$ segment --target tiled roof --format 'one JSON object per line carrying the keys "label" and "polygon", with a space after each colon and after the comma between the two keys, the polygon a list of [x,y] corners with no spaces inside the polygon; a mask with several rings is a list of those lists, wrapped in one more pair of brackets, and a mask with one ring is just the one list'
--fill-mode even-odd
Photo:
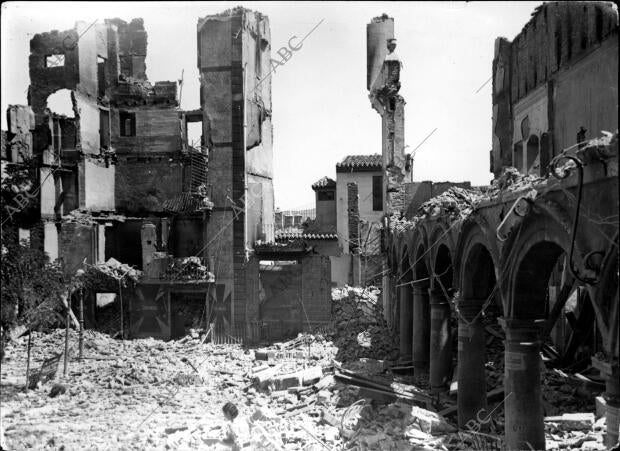
{"label": "tiled roof", "polygon": [[373,171],[377,171],[382,169],[382,156],[379,154],[373,154],[369,155],[351,155],[347,156],[339,163],[337,163],[336,168],[337,172]]}
{"label": "tiled roof", "polygon": [[312,185],[312,189],[315,190],[321,188],[335,188],[336,186],[336,181],[326,176],[325,176],[320,179],[314,183]]}
{"label": "tiled roof", "polygon": [[275,235],[275,241],[294,240],[337,240],[338,238],[337,234],[333,233],[309,233],[291,232],[287,232],[277,231]]}

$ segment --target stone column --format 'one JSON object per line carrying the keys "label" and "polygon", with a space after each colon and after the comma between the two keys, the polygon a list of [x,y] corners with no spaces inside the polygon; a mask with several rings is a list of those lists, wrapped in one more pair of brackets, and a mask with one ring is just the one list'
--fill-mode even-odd
{"label": "stone column", "polygon": [[593,367],[597,368],[606,379],[606,390],[603,396],[605,400],[606,431],[605,442],[607,449],[611,449],[618,443],[619,435],[620,397],[620,369],[617,363],[614,364],[608,361],[593,357],[592,362]]}
{"label": "stone column", "polygon": [[419,284],[414,284],[413,291],[413,357],[414,375],[415,377],[428,371],[429,359],[430,324],[429,317],[429,300],[428,285],[423,285]]}
{"label": "stone column", "polygon": [[450,304],[445,298],[443,292],[429,289],[431,325],[430,338],[430,373],[429,378],[431,391],[436,392],[442,391],[449,385],[449,381],[452,363],[452,342],[450,326]]}
{"label": "stone column", "polygon": [[619,437],[619,429],[620,423],[619,419],[620,411],[620,386],[618,366],[615,366],[615,371],[613,371],[613,375],[607,378],[606,383],[606,391],[604,395],[606,402],[606,429],[605,444],[609,450],[618,443]]}
{"label": "stone column", "polygon": [[472,421],[482,428],[486,424],[478,425],[478,418],[485,414],[487,405],[486,396],[485,351],[484,329],[480,318],[473,320],[480,310],[484,300],[467,299],[458,303],[459,318],[458,327],[458,390],[457,394],[458,424],[461,429],[471,425]]}
{"label": "stone column", "polygon": [[400,344],[400,357],[405,361],[411,360],[412,354],[412,338],[412,289],[410,283],[403,283],[399,288],[400,315],[399,322],[400,326],[399,330]]}
{"label": "stone column", "polygon": [[522,449],[545,449],[544,421],[541,386],[540,330],[545,320],[529,320],[503,319],[499,321],[504,328],[506,334],[505,357],[505,375],[504,379],[505,395],[505,427],[507,448],[511,450]]}

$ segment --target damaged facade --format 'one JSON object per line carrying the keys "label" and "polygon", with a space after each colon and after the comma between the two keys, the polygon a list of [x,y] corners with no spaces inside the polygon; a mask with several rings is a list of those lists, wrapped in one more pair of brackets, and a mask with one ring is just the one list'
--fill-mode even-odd
{"label": "damaged facade", "polygon": [[[384,298],[387,319],[400,336],[401,359],[411,361],[416,375],[428,375],[432,390],[446,391],[451,380],[458,381],[458,422],[461,429],[477,422],[476,415],[487,406],[487,383],[485,351],[489,323],[500,323],[505,333],[504,389],[505,399],[505,432],[508,449],[545,449],[545,393],[541,384],[541,349],[549,356],[544,365],[582,369],[592,365],[606,382],[607,443],[610,447],[617,442],[620,393],[618,382],[618,149],[617,131],[618,13],[610,3],[569,2],[543,4],[513,41],[497,38],[493,66],[493,146],[490,169],[496,176],[489,188],[452,187],[435,198],[415,196],[420,191],[404,184],[404,203],[391,210],[385,246],[390,272],[383,287],[391,295]],[[457,363],[453,364],[452,336],[457,335]],[[458,329],[451,328],[450,320],[458,320]]]}
{"label": "damaged facade", "polygon": [[[29,196],[39,211],[25,219],[31,234],[42,234],[43,247],[52,260],[60,259],[67,274],[108,262],[123,262],[143,272],[141,283],[127,293],[124,315],[128,315],[130,336],[157,335],[167,337],[172,334],[172,323],[188,321],[175,316],[173,280],[169,280],[170,269],[175,266],[175,259],[193,257],[207,261],[203,248],[205,223],[212,205],[206,192],[208,147],[194,148],[188,145],[185,124],[187,113],[178,109],[177,82],[149,82],[146,76],[147,35],[141,18],[128,23],[120,19],[108,19],[104,23],[90,26],[79,21],[73,30],[38,34],[31,39],[29,105],[9,107],[9,164],[21,164],[30,159],[37,171],[35,182],[41,189],[32,189]],[[69,90],[74,118],[52,113],[47,101],[60,90]],[[88,293],[87,322],[99,326],[99,316],[107,316],[97,310],[95,301],[98,292]],[[154,298],[165,300],[155,304]]]}
{"label": "damaged facade", "polygon": [[[124,335],[174,337],[209,321],[219,333],[240,339],[257,339],[265,328],[261,304],[270,301],[271,281],[260,281],[261,265],[254,244],[275,243],[271,111],[270,46],[269,18],[257,12],[238,8],[198,20],[197,33],[201,109],[190,111],[180,110],[177,81],[151,83],[146,76],[147,35],[142,19],[108,19],[102,24],[77,23],[75,29],[38,34],[31,39],[29,106],[14,105],[8,109],[9,128],[3,148],[3,165],[29,165],[35,176],[27,194],[31,209],[15,208],[5,220],[21,231],[14,238],[34,235],[30,245],[43,247],[52,260],[60,259],[67,275],[82,269],[102,274],[100,288],[87,292],[86,326],[99,326],[99,318],[111,316],[100,312],[95,299],[115,294],[124,297]],[[47,107],[51,95],[68,89],[74,118],[54,113]],[[323,304],[329,301],[329,266],[323,286],[318,262],[302,265],[315,280],[312,296],[320,286]],[[114,269],[126,264],[141,273],[137,283],[125,288]],[[201,143],[189,143],[188,130],[190,123],[202,123]],[[314,315],[323,321],[330,308],[322,306]],[[292,332],[301,326],[300,315],[294,316]],[[118,320],[121,314],[117,301],[113,316]]]}

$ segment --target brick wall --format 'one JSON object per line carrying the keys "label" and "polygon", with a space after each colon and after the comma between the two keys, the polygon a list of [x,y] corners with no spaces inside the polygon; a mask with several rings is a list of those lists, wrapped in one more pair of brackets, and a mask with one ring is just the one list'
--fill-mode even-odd
{"label": "brick wall", "polygon": [[309,321],[312,326],[316,322],[328,322],[331,318],[331,264],[328,256],[310,256],[302,259],[302,301],[307,319],[304,314],[304,326]]}
{"label": "brick wall", "polygon": [[356,251],[359,245],[358,243],[359,237],[359,222],[360,218],[359,216],[358,187],[356,183],[347,183],[347,207],[348,231],[349,229],[348,238],[349,242],[348,243],[349,252],[352,253]]}
{"label": "brick wall", "polygon": [[[527,103],[536,92],[543,91],[549,100],[545,120],[548,125],[545,138],[537,135],[539,140],[545,140],[545,152],[540,155],[540,166],[545,166],[549,159],[563,149],[575,143],[577,130],[582,126],[591,132],[588,138],[598,136],[600,129],[617,129],[617,90],[609,87],[617,85],[618,14],[611,3],[597,2],[553,2],[538,7],[530,20],[512,42],[502,37],[496,40],[493,67],[493,149],[491,153],[491,169],[497,177],[504,167],[513,165],[513,132],[517,132],[514,114],[514,105]],[[609,52],[597,62],[585,62],[610,48]],[[587,68],[567,81],[578,65]]]}
{"label": "brick wall", "polygon": [[611,3],[595,2],[557,2],[546,4],[538,9],[534,16],[512,42],[511,69],[511,94],[513,103],[524,97],[529,92],[547,81],[553,73],[573,63],[598,45],[612,34],[617,34],[618,17]]}
{"label": "brick wall", "polygon": [[163,212],[163,202],[174,197],[183,191],[183,164],[179,161],[170,162],[168,157],[161,156],[149,158],[143,157],[119,157],[119,161],[116,166],[115,188],[116,208],[120,213],[137,214],[148,212]]}

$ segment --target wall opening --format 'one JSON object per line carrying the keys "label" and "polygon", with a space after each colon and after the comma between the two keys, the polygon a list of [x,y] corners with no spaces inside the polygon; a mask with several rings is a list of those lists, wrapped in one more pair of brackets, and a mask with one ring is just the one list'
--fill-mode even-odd
{"label": "wall opening", "polygon": [[521,141],[518,141],[520,142],[514,144],[513,149],[513,154],[512,165],[520,172],[524,171],[523,170],[523,145]]}
{"label": "wall opening", "polygon": [[186,122],[187,130],[187,141],[188,145],[195,148],[199,148],[203,145],[202,134],[203,125],[202,122]]}
{"label": "wall opening", "polygon": [[543,176],[546,174],[548,166],[553,156],[551,146],[550,139],[550,135],[547,133],[542,133],[540,140],[540,173],[539,175]]}
{"label": "wall opening", "polygon": [[519,319],[544,319],[548,311],[548,290],[549,280],[558,259],[563,253],[563,249],[553,242],[543,241],[533,246],[528,252],[519,265],[514,285],[513,308],[512,317]]}
{"label": "wall opening", "polygon": [[526,161],[526,169],[525,173],[530,173],[535,172],[537,175],[541,171],[537,168],[540,166],[539,151],[539,138],[535,135],[531,135],[527,142]]}
{"label": "wall opening", "polygon": [[372,181],[372,189],[373,207],[373,211],[383,211],[383,176],[373,176]]}
{"label": "wall opening", "polygon": [[439,289],[444,296],[451,296],[452,292],[453,271],[449,248],[443,244],[438,247],[434,270],[435,274],[435,278],[440,286]]}
{"label": "wall opening", "polygon": [[100,148],[104,149],[108,149],[110,146],[110,112],[104,109],[100,109]]}
{"label": "wall opening", "polygon": [[97,70],[98,92],[98,96],[101,98],[105,96],[106,86],[106,66],[107,60],[98,54],[97,59]]}
{"label": "wall opening", "polygon": [[136,114],[133,112],[119,111],[119,120],[120,136],[125,137],[129,137],[136,136]]}
{"label": "wall opening", "polygon": [[63,115],[69,118],[73,118],[75,117],[72,99],[71,98],[71,90],[67,89],[61,89],[49,95],[46,102],[46,106],[51,112],[59,115]]}
{"label": "wall opening", "polygon": [[45,56],[45,67],[47,68],[58,67],[64,67],[65,63],[65,55],[63,54],[54,54],[50,55]]}
{"label": "wall opening", "polygon": [[[484,330],[485,356],[486,390],[489,391],[503,385],[504,369],[504,343],[502,339],[503,333],[497,319],[504,316],[500,293],[496,282],[494,262],[489,251],[483,244],[477,243],[471,249],[464,263],[465,270],[462,289],[463,300],[477,301],[481,308],[486,305],[484,311],[478,316]],[[488,407],[502,410],[503,406]]]}

